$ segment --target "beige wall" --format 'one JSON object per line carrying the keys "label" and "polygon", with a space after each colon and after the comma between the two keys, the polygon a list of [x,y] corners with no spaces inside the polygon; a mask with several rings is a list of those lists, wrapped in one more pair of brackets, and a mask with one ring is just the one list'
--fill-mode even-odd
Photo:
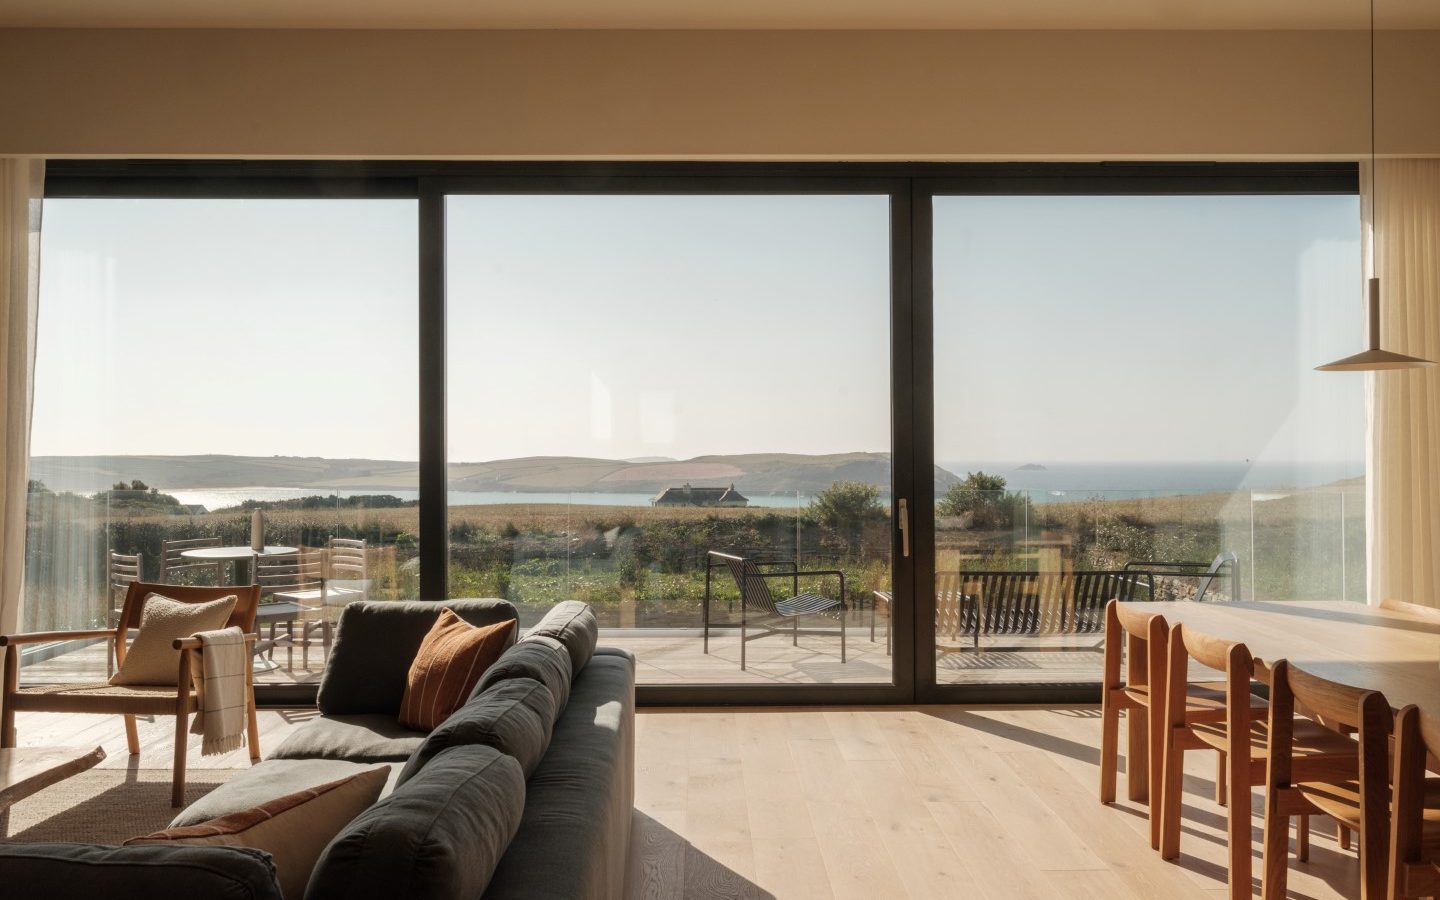
{"label": "beige wall", "polygon": [[[1195,158],[1355,156],[1368,149],[1365,34],[1356,32],[485,32],[84,30],[0,30],[0,154],[159,156],[785,158]],[[1381,33],[1380,152],[1440,156],[1440,32]]]}

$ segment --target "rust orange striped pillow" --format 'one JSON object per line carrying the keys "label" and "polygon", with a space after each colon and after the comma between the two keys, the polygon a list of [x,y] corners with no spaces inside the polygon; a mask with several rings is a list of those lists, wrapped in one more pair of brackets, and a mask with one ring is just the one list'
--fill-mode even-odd
{"label": "rust orange striped pillow", "polygon": [[494,664],[510,643],[515,624],[514,620],[488,626],[471,626],[449,608],[444,608],[422,642],[408,673],[407,684],[399,715],[400,724],[413,729],[429,731],[437,727],[465,702],[485,671]]}

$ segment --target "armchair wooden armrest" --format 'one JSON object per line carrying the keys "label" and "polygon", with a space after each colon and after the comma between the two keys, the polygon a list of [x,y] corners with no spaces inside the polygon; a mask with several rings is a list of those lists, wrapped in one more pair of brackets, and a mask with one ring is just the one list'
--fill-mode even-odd
{"label": "armchair wooden armrest", "polygon": [[[192,636],[190,637],[175,639],[172,643],[173,649],[180,650],[199,650],[202,646],[201,640],[197,637]],[[254,633],[243,634],[244,641],[248,644],[252,644],[259,639],[259,635]]]}
{"label": "armchair wooden armrest", "polygon": [[8,635],[0,635],[0,646],[13,646],[27,644],[53,642],[67,640],[93,639],[98,638],[114,638],[116,634],[115,629],[92,629],[79,631],[60,631],[27,633]]}

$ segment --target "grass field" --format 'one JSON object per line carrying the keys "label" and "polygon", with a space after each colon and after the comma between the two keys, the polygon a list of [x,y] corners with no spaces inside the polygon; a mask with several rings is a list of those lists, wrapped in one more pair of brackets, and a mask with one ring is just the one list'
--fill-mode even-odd
{"label": "grass field", "polygon": [[[450,595],[501,596],[518,603],[527,621],[561,598],[591,602],[610,626],[698,625],[705,591],[705,553],[713,549],[799,559],[800,568],[842,569],[851,599],[889,587],[891,529],[887,514],[845,534],[821,525],[807,510],[631,507],[517,503],[450,508]],[[1256,499],[1244,493],[1027,505],[1022,519],[1003,528],[975,529],[945,518],[937,522],[937,568],[1116,568],[1131,560],[1209,560],[1224,549],[1241,557],[1239,591],[1247,599],[1354,599],[1364,596],[1364,487],[1353,483]],[[143,554],[147,576],[156,577],[162,540],[213,535],[229,545],[249,543],[249,515],[235,511],[188,515],[98,510],[70,500],[32,495],[24,621],[27,628],[80,628],[104,623],[108,610],[105,566],[106,550]],[[323,547],[330,536],[367,539],[372,597],[400,599],[418,595],[418,508],[273,510],[267,513],[267,542],[307,548]],[[712,584],[712,595],[727,608],[737,595],[732,581],[721,577]],[[800,589],[835,593],[838,578],[802,584]]]}

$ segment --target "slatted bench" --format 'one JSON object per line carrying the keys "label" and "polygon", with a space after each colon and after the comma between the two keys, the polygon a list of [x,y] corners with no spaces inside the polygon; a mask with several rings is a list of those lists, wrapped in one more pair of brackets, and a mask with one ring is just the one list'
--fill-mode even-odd
{"label": "slatted bench", "polygon": [[[1148,599],[1154,595],[1151,573],[1132,571],[1086,571],[1052,572],[979,571],[936,573],[936,628],[937,650],[941,654],[968,649],[963,646],[941,646],[945,643],[980,648],[980,638],[1000,635],[1031,636],[1103,634],[1105,605],[1112,599],[1127,601]],[[891,593],[874,591],[876,603],[890,609]],[[999,646],[986,649],[1007,650],[1032,649],[1024,646]],[[1050,649],[1091,649],[1087,647],[1062,646]],[[890,644],[887,623],[887,652]]]}

